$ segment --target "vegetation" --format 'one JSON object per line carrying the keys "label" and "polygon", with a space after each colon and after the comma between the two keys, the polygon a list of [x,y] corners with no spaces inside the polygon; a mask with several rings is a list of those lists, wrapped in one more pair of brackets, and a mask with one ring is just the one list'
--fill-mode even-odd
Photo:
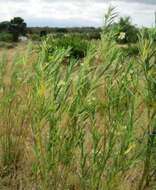
{"label": "vegetation", "polygon": [[65,36],[60,36],[59,38],[51,36],[50,36],[45,40],[46,52],[46,56],[48,60],[51,59],[51,55],[53,55],[53,54],[56,50],[61,52],[63,50],[69,50],[68,53],[67,58],[71,58],[80,59],[85,57],[87,53],[88,45],[89,47],[89,42],[87,40],[83,39],[78,35],[67,35]]}
{"label": "vegetation", "polygon": [[25,35],[26,33],[26,24],[23,19],[19,17],[16,17],[10,21],[9,31],[11,32],[13,36],[13,40],[16,41],[18,41],[19,36],[21,35]]}
{"label": "vegetation", "polygon": [[[29,44],[27,50],[23,53],[17,53],[10,64],[6,52],[1,56],[0,65],[0,180],[0,188],[3,189],[76,190],[120,190],[124,189],[129,190],[141,190],[150,189],[154,190],[156,187],[156,163],[155,158],[156,154],[155,150],[156,138],[156,81],[155,74],[156,70],[155,66],[156,58],[155,42],[151,35],[146,39],[144,32],[140,33],[136,47],[138,51],[137,55],[130,55],[123,51],[119,46],[114,38],[114,30],[109,30],[114,21],[115,12],[114,14],[110,8],[106,19],[104,29],[101,35],[101,40],[96,43],[91,42],[83,59],[69,59],[68,64],[64,65],[64,60],[71,54],[71,48],[66,44],[69,37],[62,38],[65,42],[58,41],[49,55],[49,46],[53,48],[53,38],[48,38],[43,40],[39,52],[32,48],[33,44]],[[78,40],[77,43],[80,44],[82,49],[84,44]]]}
{"label": "vegetation", "polygon": [[[10,40],[15,41],[13,42],[17,42],[20,35],[25,35],[26,33],[26,24],[23,19],[19,17],[17,17],[13,18],[9,23],[9,21],[5,22],[1,22],[0,25],[0,36],[5,36],[1,39],[0,37],[0,42],[1,40],[4,41],[4,37],[5,37],[5,41],[10,42]],[[5,33],[7,34],[4,34]]]}
{"label": "vegetation", "polygon": [[40,36],[40,35],[42,31],[46,31],[48,35],[49,34],[53,34],[52,35],[57,37],[61,36],[65,34],[74,34],[79,35],[83,38],[88,39],[100,39],[101,28],[88,27],[76,28],[77,27],[73,28],[58,28],[52,27],[54,28],[46,27],[28,27],[27,30],[30,35],[35,34],[39,36]]}
{"label": "vegetation", "polygon": [[118,23],[113,24],[113,30],[115,30],[116,34],[115,38],[118,43],[136,43],[138,39],[138,34],[139,30],[133,25],[132,24],[130,20],[130,17],[124,17],[126,18],[121,17]]}
{"label": "vegetation", "polygon": [[0,35],[0,41],[3,42],[12,42],[13,41],[13,37],[12,34],[4,32],[1,32]]}

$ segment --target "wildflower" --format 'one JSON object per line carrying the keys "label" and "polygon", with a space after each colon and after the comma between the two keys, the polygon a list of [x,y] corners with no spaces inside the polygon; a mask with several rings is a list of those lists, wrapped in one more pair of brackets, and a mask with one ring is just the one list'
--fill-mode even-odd
{"label": "wildflower", "polygon": [[126,38],[126,33],[124,32],[120,32],[119,37],[118,35],[118,39],[123,40]]}

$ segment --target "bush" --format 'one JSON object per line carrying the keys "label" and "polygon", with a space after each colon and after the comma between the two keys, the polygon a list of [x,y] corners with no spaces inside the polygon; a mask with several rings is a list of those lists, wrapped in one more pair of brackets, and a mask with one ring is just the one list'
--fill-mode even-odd
{"label": "bush", "polygon": [[137,45],[133,44],[131,45],[126,45],[126,47],[124,46],[125,47],[121,47],[123,52],[126,53],[124,54],[130,57],[132,56],[136,56],[140,53],[139,52]]}
{"label": "bush", "polygon": [[145,39],[149,39],[147,40],[152,39],[154,41],[156,41],[156,29],[154,28],[144,28],[142,29],[141,30],[142,34],[143,33]]}
{"label": "bush", "polygon": [[47,49],[49,56],[57,49],[59,50],[64,49],[70,49],[69,57],[71,58],[80,59],[85,57],[86,56],[89,42],[87,40],[81,39],[81,37],[77,35],[66,35],[59,38],[55,38],[55,39],[51,36],[47,38],[47,41],[46,39],[48,49]]}
{"label": "bush", "polygon": [[0,34],[0,41],[7,42],[12,42],[13,41],[13,37],[12,34],[4,32],[3,32],[1,33]]}
{"label": "bush", "polygon": [[91,40],[98,40],[102,37],[101,36],[100,32],[90,32],[92,33],[88,33],[88,39]]}
{"label": "bush", "polygon": [[130,19],[129,17],[123,18],[121,17],[118,23],[114,23],[112,26],[112,28],[114,31],[115,35],[115,39],[118,43],[122,44],[131,43],[136,43],[138,39],[138,30],[135,26],[135,25],[132,24]]}
{"label": "bush", "polygon": [[34,34],[31,35],[31,40],[34,41],[41,41],[41,38],[39,34],[34,33]]}

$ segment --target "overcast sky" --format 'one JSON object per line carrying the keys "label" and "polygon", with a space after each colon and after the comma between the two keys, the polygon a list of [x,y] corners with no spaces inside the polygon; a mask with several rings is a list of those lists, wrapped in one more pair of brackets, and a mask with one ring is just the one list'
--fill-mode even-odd
{"label": "overcast sky", "polygon": [[29,26],[53,26],[64,27],[69,26],[67,27],[76,26],[98,26],[102,25],[103,16],[107,9],[109,5],[114,5],[121,16],[131,16],[133,23],[142,26],[150,26],[154,25],[154,11],[156,11],[156,0],[0,0],[0,9],[1,7],[0,16],[0,21],[8,20],[16,16],[20,16],[25,19],[25,20]]}

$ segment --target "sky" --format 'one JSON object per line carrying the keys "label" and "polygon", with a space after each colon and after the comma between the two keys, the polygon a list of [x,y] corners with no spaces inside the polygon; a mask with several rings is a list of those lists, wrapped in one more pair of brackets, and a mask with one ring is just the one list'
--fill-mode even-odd
{"label": "sky", "polygon": [[147,26],[149,27],[154,26],[154,13],[156,10],[156,0],[0,0],[0,5],[1,9],[0,14],[0,21],[9,20],[15,16],[19,16],[23,18],[29,26],[39,26],[62,27],[72,27],[76,26],[80,27],[85,26],[91,26],[98,27],[102,25],[104,16],[107,10],[110,5],[116,7],[116,11],[118,11],[120,16],[131,16],[133,23],[139,26]]}

